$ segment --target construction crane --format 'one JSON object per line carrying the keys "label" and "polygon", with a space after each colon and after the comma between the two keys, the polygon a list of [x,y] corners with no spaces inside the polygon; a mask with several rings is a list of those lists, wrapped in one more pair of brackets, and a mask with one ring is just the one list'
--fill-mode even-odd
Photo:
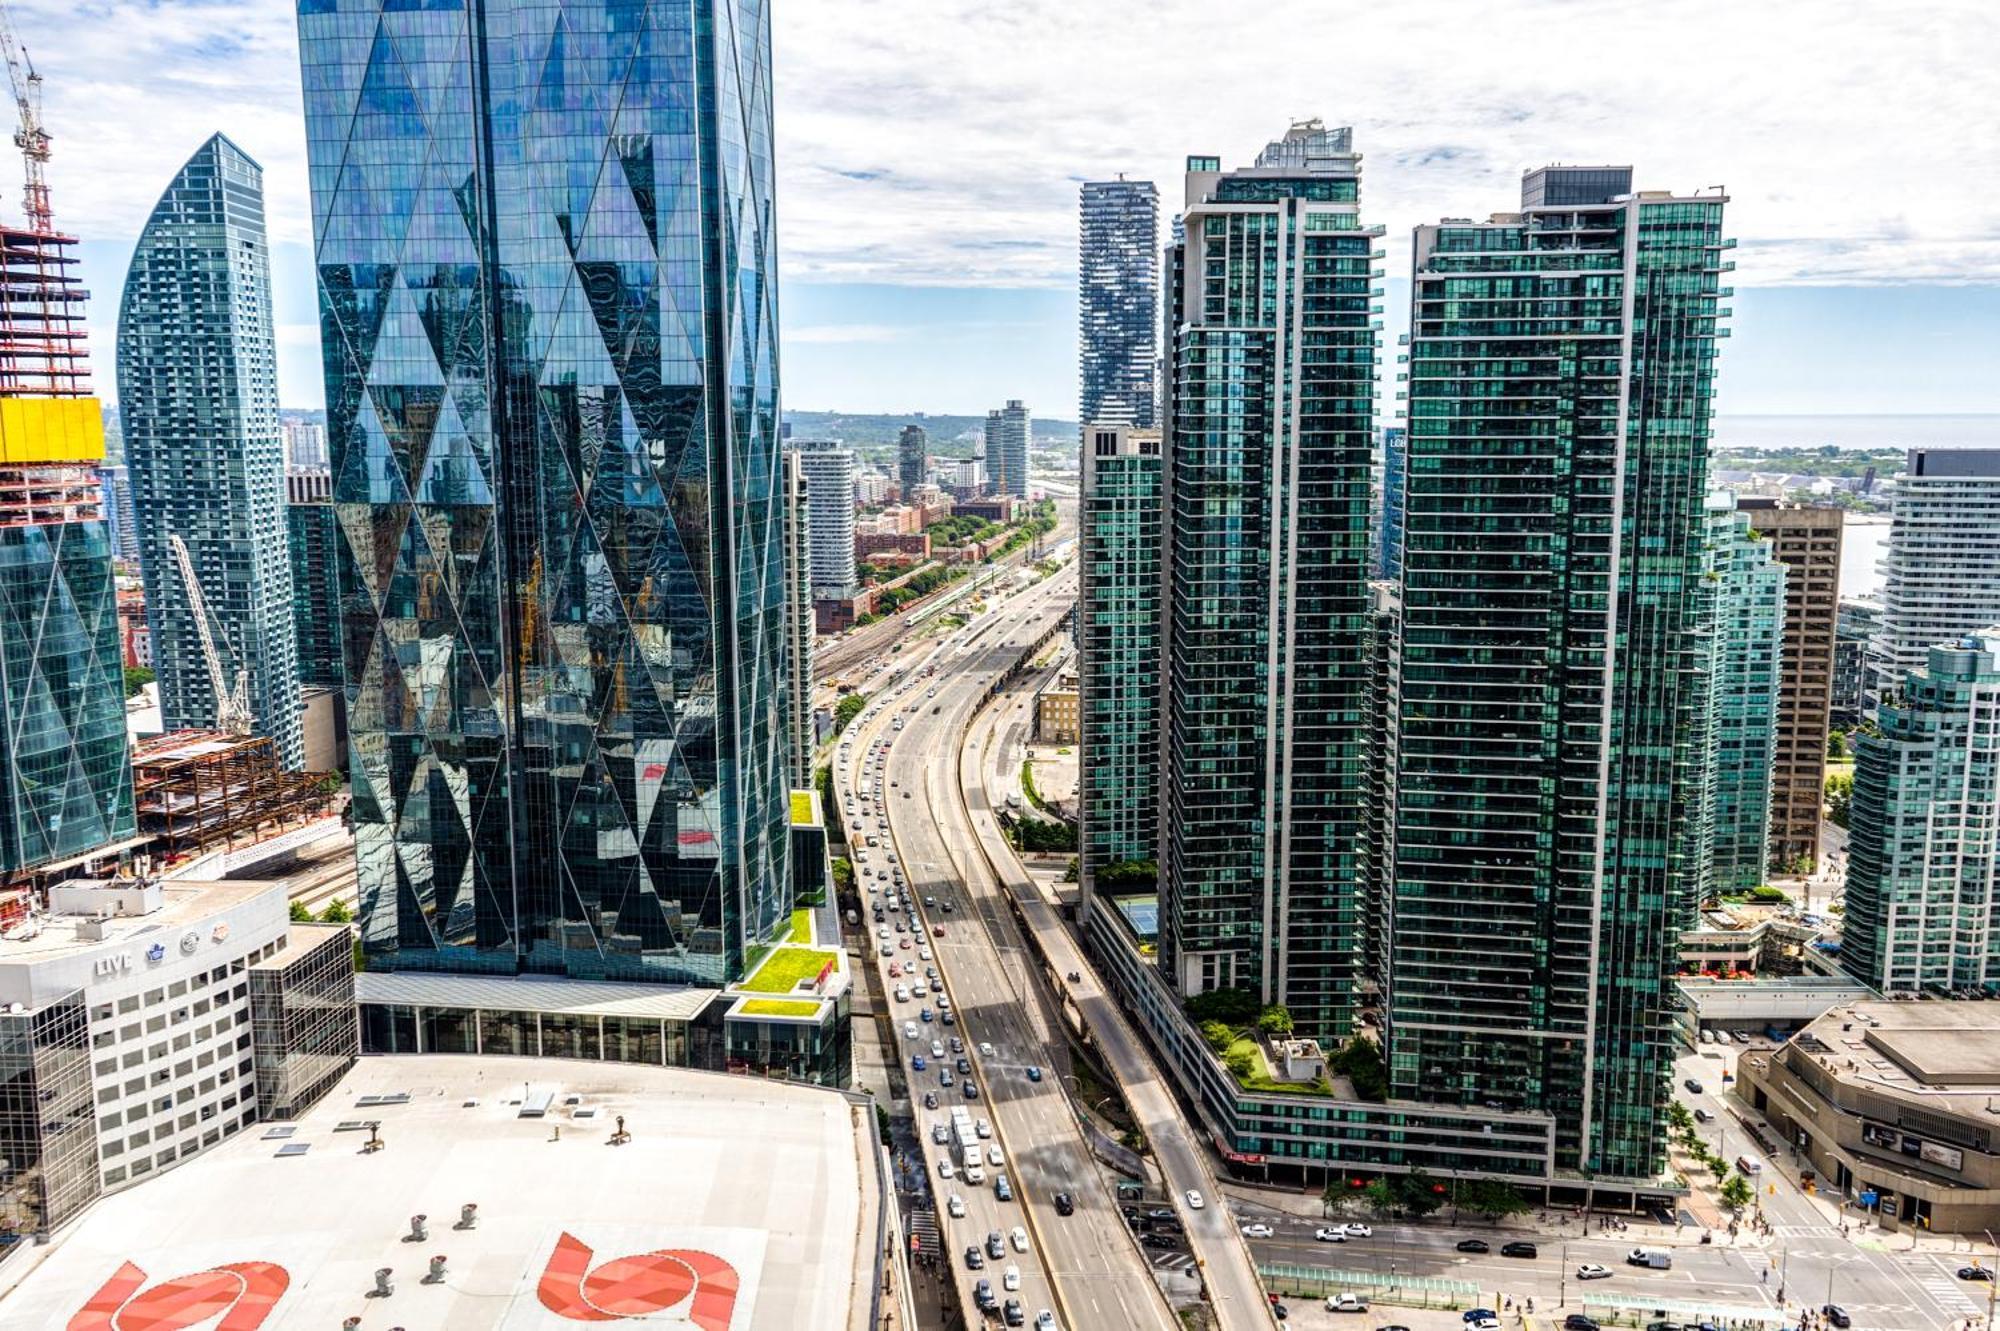
{"label": "construction crane", "polygon": [[0,41],[16,103],[19,123],[13,139],[23,155],[25,167],[24,211],[30,230],[45,234],[53,232],[52,217],[44,169],[51,156],[50,138],[41,121],[42,81],[15,35],[12,19],[4,0],[0,0]]}
{"label": "construction crane", "polygon": [[248,701],[248,671],[239,662],[233,687],[226,687],[224,669],[210,624],[211,613],[195,575],[187,548],[179,534],[171,534],[168,539],[198,631],[199,642],[217,706],[217,727],[228,733],[242,737],[251,733],[254,720]]}

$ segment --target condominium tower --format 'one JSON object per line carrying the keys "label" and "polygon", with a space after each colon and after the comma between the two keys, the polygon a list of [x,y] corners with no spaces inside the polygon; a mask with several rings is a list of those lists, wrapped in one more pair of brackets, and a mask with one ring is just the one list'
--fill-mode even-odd
{"label": "condominium tower", "polygon": [[1554,1117],[1556,1167],[1611,1178],[1654,1178],[1664,1164],[1670,1037],[1668,972],[1677,904],[1689,900],[1698,844],[1700,676],[1699,588],[1725,200],[1630,191],[1630,168],[1549,167],[1524,177],[1520,208],[1484,223],[1449,221],[1416,230],[1409,363],[1408,485],[1401,585],[1395,860],[1383,932],[1387,1046],[1392,1096],[1541,1113]]}
{"label": "condominium tower", "polygon": [[1159,432],[1127,425],[1080,425],[1082,443],[1079,518],[1080,593],[1078,615],[1080,788],[1079,874],[1087,910],[1100,872],[1113,865],[1156,860],[1160,780],[1161,638],[1163,460]]}
{"label": "condominium tower", "polygon": [[[48,230],[0,226],[0,502],[0,911],[12,920],[21,908],[18,893],[3,890],[23,874],[39,874],[132,838],[136,829],[110,528],[104,516],[99,465],[105,450],[102,406],[91,392],[85,336],[84,290],[75,273],[75,238]],[[27,1172],[35,1162],[22,1159],[14,1167]]]}
{"label": "condominium tower", "polygon": [[1892,495],[1892,526],[1882,561],[1882,620],[1868,647],[1868,661],[1876,690],[1900,687],[1909,671],[1926,664],[1930,648],[2000,624],[2000,449],[1918,449],[1910,450],[1906,471],[1895,479]]}
{"label": "condominium tower", "polygon": [[921,426],[910,424],[901,428],[898,444],[898,484],[902,499],[906,504],[925,482],[929,466],[927,433]]}
{"label": "condominium tower", "polygon": [[842,598],[852,596],[859,580],[855,553],[856,453],[834,441],[799,441],[792,446],[799,458],[806,493],[808,517],[804,534],[809,555],[811,588],[815,598]]}
{"label": "condominium tower", "polygon": [[334,503],[347,546],[340,557],[363,942],[370,969],[436,969],[715,983],[740,977],[747,953],[775,935],[791,909],[783,480],[779,438],[769,11],[748,0],[697,0],[674,8],[598,0],[486,0],[476,6],[345,0],[299,7]]}
{"label": "condominium tower", "polygon": [[1774,804],[1775,758],[1779,748],[1781,678],[1787,641],[1788,566],[1777,559],[1769,533],[1753,528],[1753,515],[1738,510],[1734,495],[1720,491],[1709,498],[1706,519],[1702,622],[1707,647],[1701,677],[1706,706],[1702,721],[1704,795],[1700,814],[1707,859],[1683,909],[1683,924],[1691,927],[1696,898],[1712,893],[1742,891],[1766,882]]}
{"label": "condominium tower", "polygon": [[810,539],[810,496],[801,456],[794,448],[783,451],[785,568],[787,580],[788,722],[791,733],[791,783],[795,789],[810,789],[813,783],[813,763],[816,748],[812,704],[814,673],[815,620],[811,582]]}
{"label": "condominium tower", "polygon": [[1856,767],[1851,810],[1842,963],[1857,979],[1882,992],[1909,993],[1930,989],[2000,989],[2000,725],[2000,634],[1986,633],[1931,647],[1926,663],[1884,693],[1875,714],[1878,728],[1862,730],[1855,739]]}
{"label": "condominium tower", "polygon": [[1028,494],[1029,449],[1032,438],[1031,414],[1020,400],[1010,400],[1004,409],[989,411],[986,422],[984,454],[994,493],[1022,497]]}
{"label": "condominium tower", "polygon": [[286,519],[288,550],[294,596],[296,646],[300,683],[306,686],[338,688],[344,685],[338,559],[342,538],[332,500],[332,477],[326,469],[293,466],[286,471]]}
{"label": "condominium tower", "polygon": [[1159,316],[1158,191],[1150,181],[1126,181],[1122,176],[1115,181],[1085,182],[1080,189],[1079,267],[1078,275],[1080,411],[1080,424],[1153,426],[1156,402],[1156,332]]}
{"label": "condominium tower", "polygon": [[1844,511],[1835,507],[1744,497],[1738,504],[1786,568],[1784,642],[1772,777],[1769,859],[1771,873],[1809,871],[1818,859],[1828,736],[1832,715]]}
{"label": "condominium tower", "polygon": [[217,727],[222,713],[171,537],[184,543],[210,617],[209,636],[220,654],[225,689],[240,670],[248,672],[248,700],[256,732],[270,736],[285,767],[298,768],[304,757],[293,599],[285,514],[284,448],[278,412],[275,340],[260,166],[219,133],[201,146],[170,182],[142,230],[125,284],[117,331],[120,404],[164,726],[169,729]]}
{"label": "condominium tower", "polygon": [[1246,168],[1224,173],[1215,157],[1188,159],[1182,241],[1169,251],[1167,292],[1171,323],[1165,453],[1166,647],[1159,969],[1184,996],[1230,987],[1288,1007],[1303,1035],[1344,1037],[1359,1006],[1362,963],[1363,700],[1369,686],[1369,510],[1377,349],[1370,270],[1379,231],[1359,221],[1360,160],[1348,129],[1298,123]]}

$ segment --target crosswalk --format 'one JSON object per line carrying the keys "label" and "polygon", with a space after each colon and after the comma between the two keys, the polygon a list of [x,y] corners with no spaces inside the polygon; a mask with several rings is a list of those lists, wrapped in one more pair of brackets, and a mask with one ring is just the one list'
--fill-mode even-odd
{"label": "crosswalk", "polygon": [[1775,1237],[1790,1239],[1834,1238],[1840,1236],[1837,1226],[1822,1224],[1792,1225],[1773,1225],[1772,1232]]}
{"label": "crosswalk", "polygon": [[1902,1264],[1913,1280],[1948,1316],[1963,1316],[1979,1312],[1985,1307],[1983,1301],[1975,1301],[1967,1292],[1965,1285],[1954,1277],[1955,1268],[1946,1271],[1934,1259],[1908,1259]]}

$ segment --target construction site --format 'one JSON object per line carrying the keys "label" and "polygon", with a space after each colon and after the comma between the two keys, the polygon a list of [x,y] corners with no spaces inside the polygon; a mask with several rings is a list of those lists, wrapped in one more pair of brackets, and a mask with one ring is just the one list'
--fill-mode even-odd
{"label": "construction site", "polygon": [[133,777],[139,832],[151,839],[150,854],[157,869],[171,869],[199,856],[257,842],[329,815],[342,795],[338,774],[285,771],[279,763],[272,738],[211,731],[175,731],[136,744],[133,757]]}

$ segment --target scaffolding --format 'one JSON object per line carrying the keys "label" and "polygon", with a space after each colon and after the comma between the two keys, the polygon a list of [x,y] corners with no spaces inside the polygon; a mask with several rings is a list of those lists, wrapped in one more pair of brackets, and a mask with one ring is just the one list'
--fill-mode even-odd
{"label": "scaffolding", "polygon": [[288,831],[326,815],[340,786],[334,774],[289,772],[279,766],[273,739],[205,731],[177,731],[140,743],[133,754],[134,789],[140,832],[153,838],[153,855],[162,868],[217,850],[227,850]]}

